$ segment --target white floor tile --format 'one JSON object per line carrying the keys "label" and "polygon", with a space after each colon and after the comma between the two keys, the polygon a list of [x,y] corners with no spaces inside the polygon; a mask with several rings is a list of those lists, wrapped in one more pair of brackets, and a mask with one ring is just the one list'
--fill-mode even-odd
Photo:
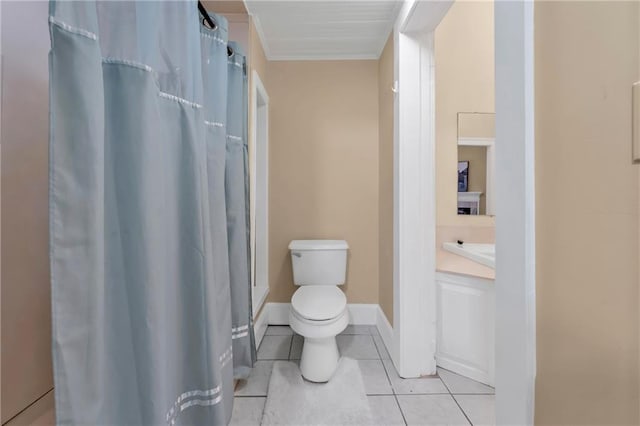
{"label": "white floor tile", "polygon": [[381,357],[381,359],[390,359],[390,356],[384,343],[382,339],[379,335],[374,335],[373,337],[375,345]]}
{"label": "white floor tile", "polygon": [[371,335],[371,330],[369,325],[348,325],[345,330],[341,333],[339,334],[346,335]]}
{"label": "white floor tile", "polygon": [[455,395],[454,397],[457,401],[471,422],[475,426],[495,426],[495,395]]}
{"label": "white floor tile", "polygon": [[438,368],[437,370],[440,377],[444,382],[452,394],[495,394],[495,389],[491,387],[444,369]]}
{"label": "white floor tile", "polygon": [[469,425],[463,413],[453,399],[451,395],[398,395],[398,400],[403,414],[409,426],[414,425],[426,426],[437,425]]}
{"label": "white floor tile", "polygon": [[401,378],[390,360],[383,360],[384,365],[391,381],[394,392],[399,395],[406,394],[448,394],[448,392],[442,381],[436,377],[412,378],[407,379]]}
{"label": "white floor tile", "polygon": [[292,337],[293,336],[267,336],[265,335],[258,351],[258,360],[288,360]]}
{"label": "white floor tile", "polygon": [[290,361],[291,360],[299,360],[301,357],[304,339],[302,336],[295,334],[293,337],[293,339],[289,356]]}
{"label": "white floor tile", "polygon": [[268,326],[265,335],[292,335],[294,334],[292,329],[288,326]]}
{"label": "white floor tile", "polygon": [[393,396],[368,396],[368,399],[375,425],[394,426],[403,426],[405,425],[403,417],[395,397]]}
{"label": "white floor tile", "polygon": [[235,398],[232,416],[230,426],[259,426],[261,422],[266,400],[264,397],[244,397],[240,398]]}
{"label": "white floor tile", "polygon": [[268,391],[268,387],[271,374],[273,367],[274,361],[257,361],[248,379],[246,380],[241,380],[236,387],[234,394],[237,396],[266,396]]}
{"label": "white floor tile", "polygon": [[358,360],[359,365],[363,380],[364,381],[365,391],[367,395],[392,395],[393,391],[385,370],[381,360]]}
{"label": "white floor tile", "polygon": [[339,350],[341,355],[355,359],[380,359],[373,340],[373,337],[369,335],[340,335],[336,337]]}

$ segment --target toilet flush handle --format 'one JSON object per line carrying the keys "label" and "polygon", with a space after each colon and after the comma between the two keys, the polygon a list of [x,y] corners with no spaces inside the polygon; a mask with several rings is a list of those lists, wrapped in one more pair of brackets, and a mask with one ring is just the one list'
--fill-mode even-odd
{"label": "toilet flush handle", "polygon": [[300,258],[301,256],[302,258],[302,254],[297,252],[292,252],[292,255]]}

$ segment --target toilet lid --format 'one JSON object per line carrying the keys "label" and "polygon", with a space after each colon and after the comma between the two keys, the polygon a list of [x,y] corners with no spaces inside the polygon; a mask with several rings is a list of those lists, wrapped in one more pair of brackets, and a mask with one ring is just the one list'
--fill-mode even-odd
{"label": "toilet lid", "polygon": [[346,295],[336,286],[303,286],[294,293],[291,301],[293,309],[304,318],[317,321],[328,320],[336,317],[342,313],[346,306]]}

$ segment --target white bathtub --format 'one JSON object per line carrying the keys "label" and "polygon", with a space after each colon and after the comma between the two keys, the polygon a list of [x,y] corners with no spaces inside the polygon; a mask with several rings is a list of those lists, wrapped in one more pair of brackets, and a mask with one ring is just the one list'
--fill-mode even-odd
{"label": "white bathtub", "polygon": [[462,256],[479,263],[492,268],[495,269],[495,244],[467,243],[460,244],[449,242],[443,244],[444,249],[455,254]]}

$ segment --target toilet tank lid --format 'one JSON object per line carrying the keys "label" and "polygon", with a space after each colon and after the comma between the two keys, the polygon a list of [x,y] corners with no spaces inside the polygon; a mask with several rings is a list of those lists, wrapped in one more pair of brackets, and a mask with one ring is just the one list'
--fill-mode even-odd
{"label": "toilet tank lid", "polygon": [[349,248],[348,243],[343,240],[294,240],[290,242],[288,249],[293,250],[345,250]]}

